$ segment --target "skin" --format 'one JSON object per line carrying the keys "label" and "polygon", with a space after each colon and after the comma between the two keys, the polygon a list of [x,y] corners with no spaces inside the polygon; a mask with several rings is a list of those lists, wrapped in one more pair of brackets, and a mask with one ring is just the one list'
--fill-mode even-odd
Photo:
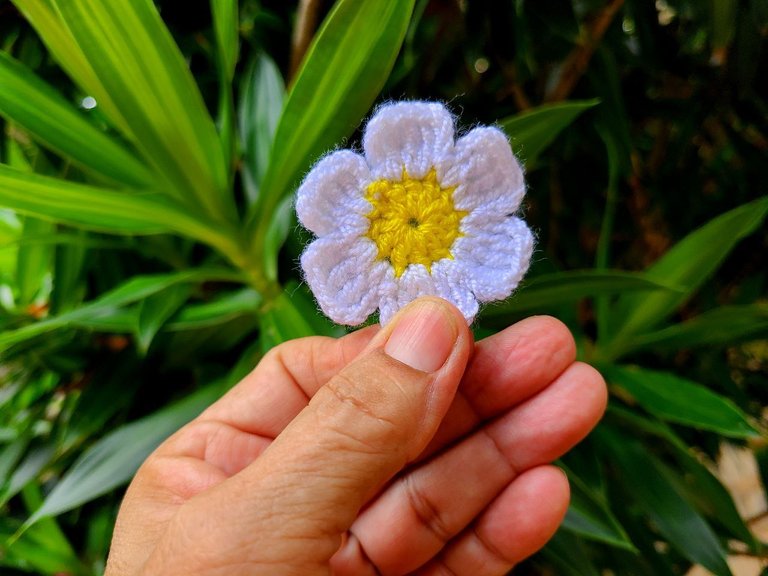
{"label": "skin", "polygon": [[443,300],[423,297],[405,308],[385,328],[369,327],[339,339],[313,337],[289,342],[269,352],[254,371],[205,412],[166,441],[144,463],[129,488],[118,516],[106,576],[375,575],[500,576],[544,545],[561,523],[569,502],[569,487],[564,473],[549,464],[585,437],[602,415],[606,402],[605,382],[592,367],[575,361],[575,342],[565,326],[551,317],[531,317],[475,344],[460,312]]}

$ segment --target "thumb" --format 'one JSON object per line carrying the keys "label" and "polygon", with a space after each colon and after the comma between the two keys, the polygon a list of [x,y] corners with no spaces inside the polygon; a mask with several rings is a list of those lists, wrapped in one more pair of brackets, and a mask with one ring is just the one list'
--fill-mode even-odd
{"label": "thumb", "polygon": [[231,534],[222,535],[222,545],[242,554],[243,546],[257,556],[244,573],[252,574],[257,564],[263,564],[270,574],[311,574],[327,572],[328,561],[340,546],[341,538],[353,522],[362,506],[390,479],[424,449],[436,431],[452,401],[470,354],[472,337],[463,317],[451,304],[436,298],[422,298],[409,305],[379,332],[364,352],[317,392],[308,405],[251,466],[218,487],[219,506],[227,510]]}

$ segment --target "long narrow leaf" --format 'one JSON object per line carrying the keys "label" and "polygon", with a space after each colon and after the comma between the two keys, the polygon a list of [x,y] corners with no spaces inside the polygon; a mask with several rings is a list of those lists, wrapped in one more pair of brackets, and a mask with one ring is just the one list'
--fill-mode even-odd
{"label": "long narrow leaf", "polygon": [[0,206],[37,217],[88,229],[116,234],[151,234],[177,232],[189,237],[205,241],[215,245],[219,234],[210,226],[197,221],[183,208],[158,193],[123,193],[23,172],[0,164]]}
{"label": "long narrow leaf", "polygon": [[62,18],[93,68],[99,81],[112,97],[119,112],[131,127],[131,140],[157,172],[166,176],[174,186],[173,190],[181,198],[198,203],[212,216],[224,219],[233,217],[234,208],[227,186],[227,175],[222,151],[213,122],[206,110],[202,97],[179,50],[151,0],[106,3],[100,0],[55,0]]}
{"label": "long narrow leaf", "polygon": [[632,340],[632,349],[645,348],[675,348],[714,345],[732,345],[742,340],[764,338],[768,335],[768,304],[758,303],[738,306],[724,306],[702,314],[689,320],[655,332],[644,334]]}
{"label": "long narrow leaf", "polygon": [[738,438],[758,437],[759,433],[749,422],[745,414],[731,401],[692,381],[678,377],[670,373],[630,367],[611,365],[602,367],[602,371],[610,383],[620,387],[630,394],[641,406],[661,419],[705,430],[710,430],[729,437]]}
{"label": "long narrow leaf", "polygon": [[732,576],[725,560],[725,551],[710,526],[698,512],[682,495],[677,487],[670,479],[671,473],[665,465],[655,458],[635,440],[625,436],[614,430],[608,432],[603,430],[599,437],[606,451],[606,458],[616,464],[624,478],[623,486],[631,493],[635,505],[643,510],[663,536],[682,554],[692,562],[701,564],[717,576]]}
{"label": "long narrow leaf", "polygon": [[119,112],[108,90],[102,85],[93,68],[61,18],[54,4],[54,0],[11,0],[35,29],[55,60],[82,89],[97,100],[99,105],[110,119],[112,123],[126,135],[131,133],[128,123]]}
{"label": "long narrow leaf", "polygon": [[616,346],[620,346],[633,335],[643,331],[658,323],[685,301],[719,266],[739,241],[757,228],[768,214],[768,195],[725,213],[709,222],[679,242],[647,270],[647,277],[684,287],[684,293],[659,293],[646,296],[627,295],[621,299],[613,316],[618,320],[618,327],[612,339]]}
{"label": "long narrow leaf", "polygon": [[168,436],[197,415],[220,395],[221,385],[217,383],[204,388],[182,400],[147,417],[119,428],[98,441],[81,456],[49,493],[43,503],[25,523],[27,528],[43,518],[57,515],[90,501],[129,481],[145,458]]}
{"label": "long narrow leaf", "polygon": [[[277,257],[274,249],[265,254],[267,224],[274,219],[277,207],[312,161],[337,144],[340,139],[353,131],[368,110],[386,81],[407,31],[415,0],[339,0],[336,4],[310,47],[302,66],[289,93],[276,134],[269,165],[249,227],[249,237],[253,238],[252,253],[260,262],[269,261]],[[273,242],[272,246],[279,246],[283,242]]]}
{"label": "long narrow leaf", "polygon": [[149,185],[153,178],[146,166],[123,147],[92,124],[57,92],[28,69],[4,52],[0,52],[0,114],[17,123],[50,148],[65,157],[114,181],[131,186],[140,187]]}
{"label": "long narrow leaf", "polygon": [[531,168],[535,164],[538,157],[556,138],[560,132],[566,128],[581,114],[588,109],[599,104],[599,100],[574,101],[543,105],[516,115],[500,120],[499,124],[512,140],[514,150],[521,158],[527,168]]}
{"label": "long narrow leaf", "polygon": [[598,295],[616,295],[634,291],[646,291],[679,292],[680,289],[664,281],[652,279],[642,274],[615,270],[596,270],[586,269],[552,273],[537,277],[527,282],[513,298],[501,304],[489,306],[482,311],[485,317],[534,311],[544,311],[560,305],[577,302],[581,299]]}
{"label": "long narrow leaf", "polygon": [[[231,280],[235,278],[230,271],[216,269],[198,269],[159,275],[134,277],[123,284],[96,299],[69,312],[24,326],[15,330],[10,330],[0,333],[0,349],[69,325],[86,325],[104,317],[109,318],[125,306],[141,301],[169,288],[182,284],[196,283],[213,280]],[[137,325],[134,321],[129,324],[132,331]]]}

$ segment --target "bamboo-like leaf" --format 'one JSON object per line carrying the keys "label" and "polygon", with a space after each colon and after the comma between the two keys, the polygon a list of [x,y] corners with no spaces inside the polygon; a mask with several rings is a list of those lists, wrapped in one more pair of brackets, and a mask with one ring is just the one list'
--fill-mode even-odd
{"label": "bamboo-like leaf", "polygon": [[206,387],[178,402],[137,421],[126,425],[110,433],[88,449],[72,466],[46,497],[44,502],[24,524],[27,528],[43,518],[57,515],[90,501],[129,481],[144,459],[168,436],[197,415],[220,395],[221,386],[218,382]]}
{"label": "bamboo-like leaf", "polygon": [[130,126],[129,137],[148,163],[173,184],[173,192],[189,204],[196,203],[215,219],[226,220],[234,217],[234,205],[227,186],[227,174],[223,154],[213,122],[181,53],[151,0],[106,3],[100,0],[55,0],[60,15],[106,91],[110,94],[120,115]]}
{"label": "bamboo-like leaf", "polygon": [[51,149],[81,166],[94,171],[116,182],[141,188],[148,185],[154,180],[147,167],[122,146],[93,125],[55,90],[39,78],[30,70],[0,50],[0,114],[17,123]]}
{"label": "bamboo-like leaf", "polygon": [[237,0],[211,0],[211,7],[218,54],[219,64],[225,78],[231,82],[233,77],[238,58],[239,42],[238,30],[239,26],[238,4]]}
{"label": "bamboo-like leaf", "polygon": [[18,251],[16,278],[16,284],[18,292],[17,303],[19,307],[27,306],[33,303],[40,293],[49,274],[53,251],[51,245],[39,244],[30,244],[24,243],[24,238],[40,234],[44,235],[52,232],[52,224],[46,221],[28,217],[24,221],[24,227]]}
{"label": "bamboo-like leaf", "polygon": [[253,238],[251,254],[261,263],[276,258],[276,253],[265,253],[266,230],[283,198],[291,192],[298,179],[321,154],[336,145],[340,139],[352,132],[369,109],[384,84],[393,65],[407,30],[415,0],[338,0],[312,44],[290,91],[277,130],[268,169],[261,187],[258,201],[249,221],[249,237]]}
{"label": "bamboo-like leaf", "polygon": [[609,418],[615,416],[621,419],[621,427],[630,426],[665,442],[674,450],[673,454],[686,472],[684,477],[690,497],[709,517],[719,522],[729,530],[732,536],[747,544],[752,551],[759,554],[759,546],[738,511],[731,495],[719,480],[701,460],[701,455],[696,453],[664,422],[653,420],[612,403],[608,409]]}
{"label": "bamboo-like leaf", "polygon": [[[228,270],[212,269],[200,269],[149,276],[137,276],[96,299],[69,312],[24,326],[15,330],[10,330],[0,333],[0,350],[17,343],[70,325],[83,325],[87,326],[104,318],[108,320],[123,308],[133,303],[141,301],[173,286],[210,280],[234,280],[238,277]],[[132,314],[128,319],[128,325],[132,331],[137,325],[135,318]],[[118,327],[123,325],[123,316],[119,316],[121,320]]]}
{"label": "bamboo-like leaf", "polygon": [[683,287],[684,293],[657,293],[649,295],[637,295],[629,294],[621,298],[613,314],[619,324],[609,346],[621,347],[634,335],[655,325],[678,307],[715,271],[739,241],[757,228],[768,214],[768,195],[718,216],[679,242],[646,271],[649,278]]}
{"label": "bamboo-like leaf", "polygon": [[187,211],[162,195],[150,192],[131,193],[114,191],[19,171],[0,164],[0,206],[12,209],[20,213],[88,229],[116,234],[151,234],[175,232],[216,245],[218,233],[189,215]]}
{"label": "bamboo-like leaf", "polygon": [[119,112],[108,90],[102,85],[95,72],[60,16],[53,0],[11,0],[35,29],[53,57],[74,81],[88,94],[95,98],[99,105],[117,128],[127,135],[132,133],[128,124]]}
{"label": "bamboo-like leaf", "polygon": [[600,270],[586,269],[546,274],[527,281],[513,297],[503,303],[487,306],[483,311],[483,317],[489,317],[535,311],[545,311],[557,306],[577,302],[581,299],[601,295],[615,295],[637,291],[646,291],[679,292],[681,289],[666,282],[649,278],[644,274],[613,270]]}
{"label": "bamboo-like leaf", "polygon": [[140,305],[136,330],[136,337],[138,348],[142,353],[146,353],[155,336],[166,322],[170,318],[179,310],[189,297],[190,293],[189,284],[176,284],[143,300]]}
{"label": "bamboo-like leaf", "polygon": [[588,109],[599,104],[600,100],[573,101],[543,105],[510,117],[500,120],[499,124],[511,139],[515,153],[519,155],[527,168],[534,166],[538,157],[556,138],[560,132],[566,128],[581,114]]}
{"label": "bamboo-like leaf", "polygon": [[748,339],[756,339],[768,336],[768,304],[762,303],[744,305],[725,306],[706,312],[687,321],[679,323],[658,331],[640,335],[631,341],[632,350],[643,348],[676,348],[715,345],[730,345]]}
{"label": "bamboo-like leaf", "polygon": [[240,139],[243,156],[242,170],[244,187],[248,203],[252,204],[256,201],[260,185],[268,166],[275,132],[283,105],[285,90],[283,79],[274,61],[266,54],[260,53],[249,66],[242,80],[238,114]]}
{"label": "bamboo-like leaf", "polygon": [[710,430],[729,437],[738,438],[758,437],[759,433],[749,422],[745,414],[729,399],[719,395],[695,382],[681,378],[670,373],[637,368],[613,365],[607,365],[600,368],[609,382],[624,389],[644,408],[661,419],[705,430]]}
{"label": "bamboo-like leaf", "polygon": [[624,478],[623,485],[633,496],[634,504],[642,509],[665,538],[684,556],[694,563],[699,563],[718,576],[732,576],[725,560],[725,551],[710,526],[692,505],[683,496],[673,480],[673,475],[665,465],[650,454],[647,449],[634,440],[614,430],[609,432],[602,430],[598,437],[606,452],[606,459],[616,464]]}
{"label": "bamboo-like leaf", "polygon": [[269,308],[261,315],[260,320],[262,349],[264,353],[275,346],[292,339],[315,335],[314,330],[292,302],[290,296],[284,291],[277,298]]}

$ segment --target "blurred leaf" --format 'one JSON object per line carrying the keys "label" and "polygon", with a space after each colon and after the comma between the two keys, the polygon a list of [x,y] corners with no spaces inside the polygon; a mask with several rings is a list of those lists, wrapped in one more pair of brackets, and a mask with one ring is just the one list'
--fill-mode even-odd
{"label": "blurred leaf", "polygon": [[139,306],[138,323],[136,330],[137,344],[140,351],[145,354],[155,336],[166,322],[170,318],[182,307],[189,297],[191,287],[187,284],[175,284],[142,300]]}
{"label": "blurred leaf", "polygon": [[243,152],[243,164],[242,169],[244,189],[249,204],[253,204],[257,199],[259,187],[269,164],[270,154],[285,95],[285,86],[279,70],[273,60],[266,53],[260,52],[255,59],[251,62],[242,80],[238,114],[241,145]]}
{"label": "blurred leaf", "polygon": [[[658,323],[691,296],[694,291],[715,271],[739,241],[756,230],[768,213],[768,197],[764,197],[720,215],[686,237],[674,246],[646,271],[648,278],[684,287],[684,293],[660,293],[642,296],[629,294],[621,298],[613,314],[619,324],[611,343],[619,352],[626,341],[636,334]],[[612,356],[617,358],[617,352]]]}
{"label": "blurred leaf", "polygon": [[252,289],[246,289],[240,291],[226,294],[211,302],[186,306],[173,318],[166,324],[166,329],[170,331],[181,331],[205,328],[222,324],[247,314],[255,315],[262,303],[262,297]]}
{"label": "blurred leaf", "polygon": [[697,383],[676,376],[670,373],[632,367],[612,365],[601,366],[601,371],[609,382],[625,390],[644,408],[661,419],[705,430],[710,430],[729,437],[738,438],[749,438],[761,434],[749,422],[745,414],[730,400],[713,392]]}
{"label": "blurred leaf", "polygon": [[277,208],[312,162],[354,130],[381,90],[393,65],[408,27],[415,0],[339,0],[329,14],[310,47],[290,90],[275,136],[269,166],[260,190],[258,201],[249,219],[249,237],[253,238],[251,254],[260,262],[275,260],[275,254],[265,252],[267,227],[275,218]]}
{"label": "blurred leaf", "polygon": [[98,106],[102,108],[113,123],[117,127],[125,134],[131,134],[128,124],[118,111],[109,91],[103,86],[82,50],[61,18],[55,5],[55,0],[11,0],[14,4],[35,29],[55,60],[82,89],[97,100]]}
{"label": "blurred leaf", "polygon": [[599,441],[606,451],[606,457],[621,470],[623,478],[622,486],[633,496],[633,503],[651,519],[655,527],[680,553],[692,562],[700,564],[718,576],[733,576],[725,560],[725,551],[709,525],[682,495],[670,478],[674,475],[665,465],[651,455],[649,451],[635,439],[626,436],[615,430],[600,429]]}
{"label": "blurred leaf", "polygon": [[571,486],[571,500],[569,508],[563,523],[562,528],[586,538],[631,551],[636,551],[635,547],[601,495],[596,493],[572,471],[566,468]]}
{"label": "blurred leaf", "polygon": [[502,128],[512,140],[513,148],[528,169],[534,166],[538,157],[556,138],[560,132],[566,128],[581,114],[586,110],[599,104],[599,99],[582,101],[573,101],[543,105],[506,118],[498,121]]}
{"label": "blurred leaf", "polygon": [[721,51],[726,50],[734,35],[738,5],[737,0],[709,0],[709,3],[711,12],[710,16],[712,47],[714,51]]}
{"label": "blurred leaf", "polygon": [[50,280],[50,272],[52,257],[52,246],[41,244],[28,244],[24,242],[25,238],[48,234],[53,230],[53,225],[49,222],[29,217],[24,219],[23,230],[18,251],[16,277],[16,283],[18,291],[17,306],[21,308],[31,305],[40,294],[47,279]]}
{"label": "blurred leaf", "polygon": [[293,303],[289,294],[283,291],[275,300],[272,306],[266,309],[260,318],[260,340],[262,344],[262,351],[265,352],[281,343],[303,337],[315,335],[315,332]]}
{"label": "blurred leaf", "polygon": [[106,91],[113,99],[121,120],[129,127],[128,137],[159,174],[167,178],[173,185],[172,192],[190,207],[199,209],[215,219],[225,221],[235,214],[227,186],[227,174],[222,152],[213,122],[206,109],[205,104],[184,59],[151,0],[104,4],[102,0],[55,1],[60,15]]}
{"label": "blurred leaf", "polygon": [[237,0],[211,0],[211,8],[220,66],[226,79],[231,82],[238,59],[239,37],[238,29],[239,25],[238,4]]}
{"label": "blurred leaf", "polygon": [[39,140],[56,152],[82,166],[92,170],[114,181],[131,186],[142,187],[152,182],[153,177],[146,167],[121,145],[93,125],[55,90],[36,76],[33,72],[14,60],[4,52],[0,51],[0,114],[17,123]]}
{"label": "blurred leaf", "polygon": [[500,304],[487,305],[483,310],[483,316],[496,316],[506,314],[545,310],[564,304],[574,303],[584,298],[600,295],[613,295],[633,291],[680,291],[677,287],[671,285],[665,281],[651,279],[643,274],[616,270],[598,270],[586,269],[552,273],[539,276],[527,281],[512,298]]}
{"label": "blurred leaf", "polygon": [[[72,233],[71,242],[58,244],[55,248],[52,291],[50,297],[49,312],[54,315],[62,313],[74,307],[82,301],[85,296],[86,288],[83,278],[84,267],[88,253],[87,247],[89,242],[88,234],[81,230],[77,230]],[[57,238],[62,239],[61,234]]]}
{"label": "blurred leaf", "polygon": [[732,536],[747,544],[753,553],[759,553],[759,546],[737,509],[731,495],[718,479],[693,451],[667,424],[647,418],[625,408],[611,404],[608,410],[609,416],[617,416],[621,421],[622,427],[631,426],[665,441],[674,449],[674,455],[682,467],[682,478],[686,483],[688,496],[702,510],[729,530]]}
{"label": "blurred leaf", "polygon": [[31,449],[18,464],[6,483],[0,490],[0,506],[3,506],[11,498],[16,495],[31,481],[36,478],[43,468],[51,462],[55,455],[55,448],[52,444]]}
{"label": "blurred leaf", "polygon": [[768,304],[756,303],[746,305],[722,306],[702,314],[684,322],[676,324],[658,331],[640,335],[632,341],[632,349],[651,347],[656,348],[669,348],[674,349],[710,345],[733,345],[744,340],[764,338],[768,335]]}
{"label": "blurred leaf", "polygon": [[129,481],[141,464],[158,445],[170,435],[195,417],[218,397],[221,391],[221,383],[215,383],[203,388],[183,399],[146,417],[121,427],[102,438],[86,451],[82,455],[55,485],[43,503],[25,523],[25,529],[43,518],[58,515],[92,500]]}
{"label": "blurred leaf", "polygon": [[562,529],[560,529],[540,552],[541,556],[547,559],[558,571],[558,576],[600,576],[600,572],[589,557],[585,549],[584,543],[573,535]]}
{"label": "blurred leaf", "polygon": [[230,271],[217,269],[198,269],[151,276],[137,276],[130,279],[123,284],[92,301],[76,309],[57,316],[36,322],[15,330],[0,333],[0,349],[44,333],[73,324],[91,321],[102,316],[108,317],[121,307],[140,301],[178,284],[202,282],[208,280],[230,280],[237,276]]}
{"label": "blurred leaf", "polygon": [[111,233],[124,234],[152,234],[176,231],[194,238],[211,238],[211,232],[209,228],[192,217],[181,208],[162,196],[154,193],[132,194],[89,186],[23,172],[0,165],[0,206],[4,206],[22,213],[54,221]]}

